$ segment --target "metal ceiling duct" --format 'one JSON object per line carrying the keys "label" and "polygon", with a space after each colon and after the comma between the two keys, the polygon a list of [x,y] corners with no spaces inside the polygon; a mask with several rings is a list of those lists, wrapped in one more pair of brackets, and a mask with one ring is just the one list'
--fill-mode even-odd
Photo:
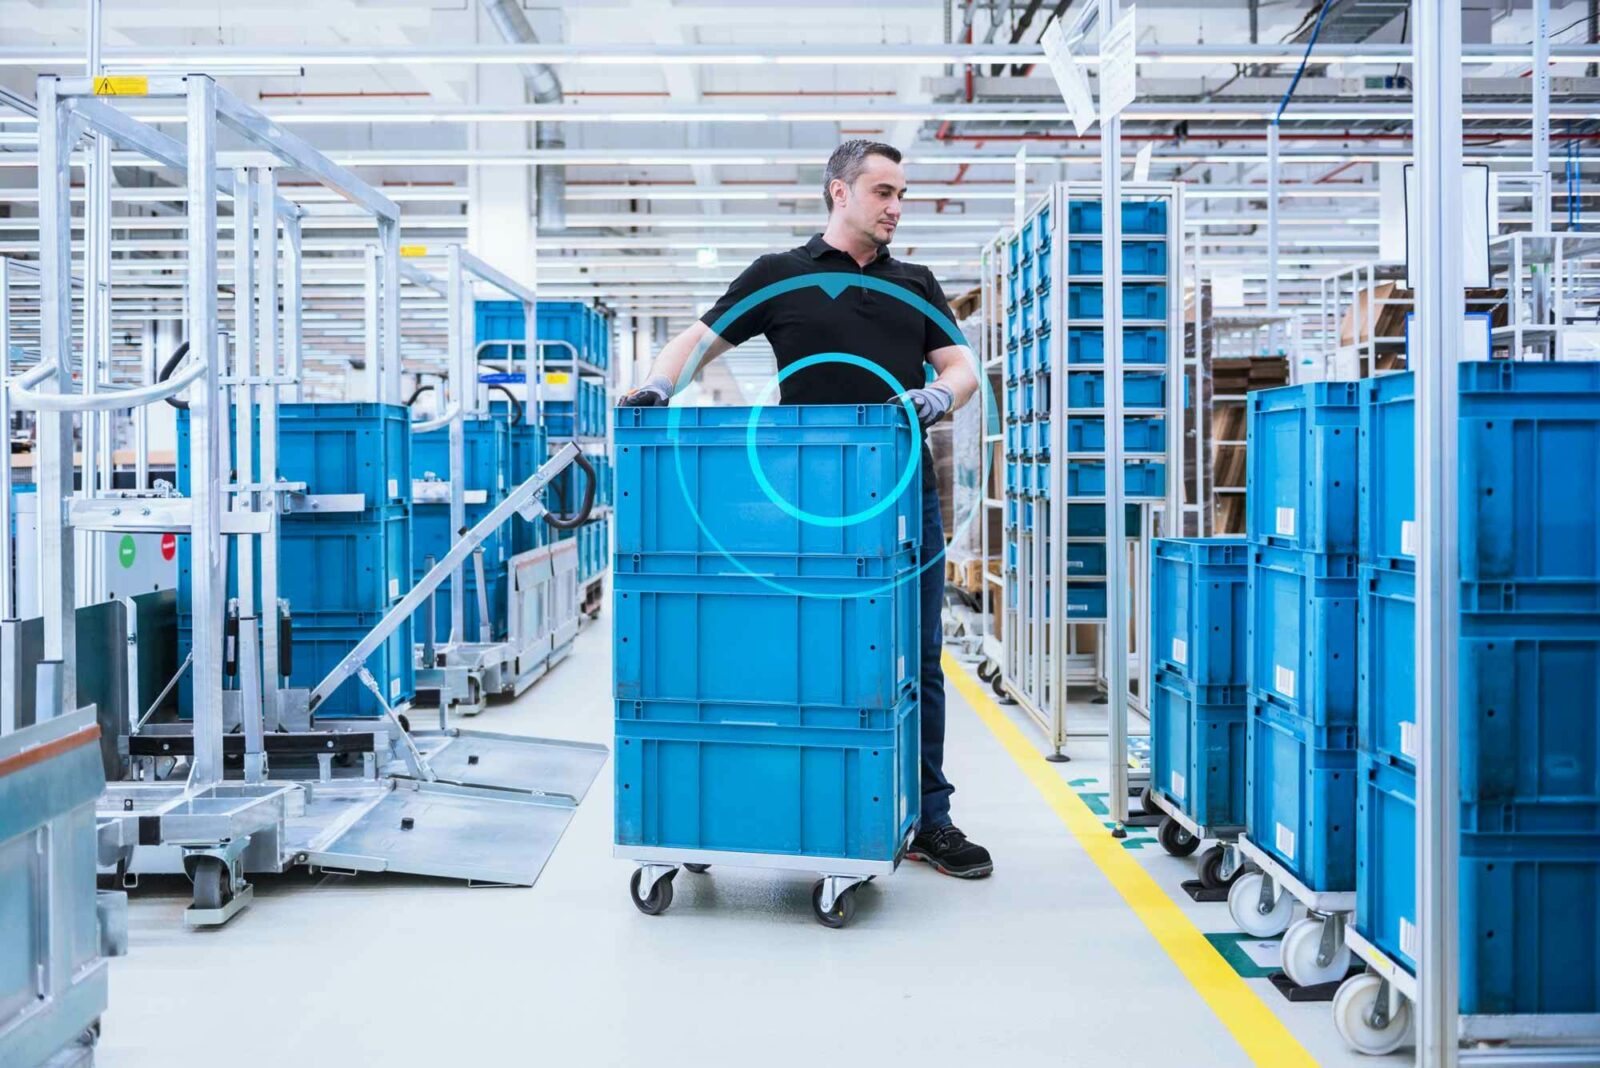
{"label": "metal ceiling duct", "polygon": [[[541,164],[537,168],[537,220],[539,233],[559,232],[566,230],[564,166]],[[539,40],[517,0],[483,0],[486,12],[506,41],[512,44],[538,44]],[[549,65],[538,63],[519,64],[524,79],[526,95],[530,102],[538,104],[556,104],[564,102],[564,94],[559,78]],[[536,124],[536,146],[541,149],[563,149],[565,145],[560,124],[540,122]]]}

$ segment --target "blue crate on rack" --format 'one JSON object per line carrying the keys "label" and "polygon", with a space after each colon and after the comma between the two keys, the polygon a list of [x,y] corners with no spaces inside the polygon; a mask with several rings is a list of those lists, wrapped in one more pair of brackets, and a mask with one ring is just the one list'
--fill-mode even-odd
{"label": "blue crate on rack", "polygon": [[1046,202],[1036,214],[1034,221],[1034,239],[1035,247],[1043,259],[1050,248],[1051,236],[1051,206]]}
{"label": "blue crate on rack", "polygon": [[1356,805],[1356,759],[1354,727],[1321,728],[1251,693],[1248,699],[1247,755],[1247,823],[1251,841],[1273,856],[1314,892],[1340,892],[1355,889]]}
{"label": "blue crate on rack", "polygon": [[1264,700],[1319,727],[1357,727],[1357,625],[1358,565],[1354,556],[1326,556],[1253,544],[1248,581],[1248,661],[1251,686]]}
{"label": "blue crate on rack", "polygon": [[[489,610],[490,640],[504,640],[508,633],[509,579],[506,566],[512,543],[505,524],[482,542],[484,583]],[[448,505],[418,505],[413,516],[412,578],[418,582],[427,572],[426,559],[441,560],[451,547],[451,533]],[[469,556],[462,567],[464,641],[477,642],[481,640],[480,614],[478,608],[478,583],[473,558]],[[437,589],[433,599],[435,641],[442,643],[450,639],[450,595],[454,577],[445,580]],[[419,640],[426,634],[428,605],[426,601],[412,617]],[[492,505],[469,506],[466,519],[469,526],[476,524]]]}
{"label": "blue crate on rack", "polygon": [[1151,784],[1198,824],[1215,833],[1243,829],[1246,816],[1247,714],[1241,691],[1226,695],[1236,699],[1231,703],[1208,703],[1206,691],[1173,672],[1158,668],[1153,682],[1151,717],[1152,759]]}
{"label": "blue crate on rack", "polygon": [[[663,721],[634,715],[634,702],[617,701],[616,735],[615,834],[617,845],[892,861],[920,814],[920,783],[918,701],[912,695],[895,706],[892,724],[881,727],[795,726],[783,722],[806,710],[775,706],[739,712],[744,722]],[[667,712],[687,718],[697,706]],[[644,705],[660,713],[663,702]]]}
{"label": "blue crate on rack", "polygon": [[921,503],[914,471],[904,493],[893,492],[909,467],[918,465],[917,437],[900,405],[804,405],[766,407],[756,415],[755,451],[768,486],[792,507],[825,520],[807,519],[780,506],[756,477],[749,446],[752,411],[747,408],[618,408],[614,453],[618,492],[617,553],[698,553],[724,551],[737,554],[839,554],[874,557],[892,557],[920,541]]}
{"label": "blue crate on rack", "polygon": [[1022,408],[1022,414],[1024,418],[1031,418],[1038,409],[1037,393],[1035,380],[1031,377],[1023,380],[1021,384]]}
{"label": "blue crate on rack", "polygon": [[[1167,249],[1165,241],[1124,240],[1122,271],[1125,276],[1164,276],[1168,270]],[[1069,242],[1068,273],[1075,275],[1098,275],[1104,273],[1103,241],[1073,241]]]}
{"label": "blue crate on rack", "polygon": [[[511,427],[505,418],[491,417],[463,420],[464,491],[485,491],[490,506],[512,488],[513,456]],[[417,480],[435,479],[447,482],[450,477],[449,432],[446,427],[415,436],[412,454],[411,478]],[[444,507],[438,504],[425,507]]]}
{"label": "blue crate on rack", "polygon": [[1033,480],[1032,491],[1035,498],[1044,499],[1050,496],[1050,486],[1051,466],[1047,461],[1040,459],[1033,464]]}
{"label": "blue crate on rack", "polygon": [[[1070,503],[1067,507],[1067,536],[1074,538],[1104,538],[1107,532],[1106,507],[1103,503]],[[1140,529],[1140,505],[1129,504],[1125,506],[1125,531],[1128,538],[1137,536]]]}
{"label": "blue crate on rack", "polygon": [[[1600,896],[1600,828],[1566,831],[1519,827],[1512,831],[1478,829],[1519,812],[1502,808],[1487,815],[1464,804],[1460,845],[1461,1012],[1472,1015],[1553,1014],[1591,1015],[1600,1012],[1600,980],[1593,965],[1600,948],[1600,911],[1574,906]],[[1359,762],[1358,855],[1356,929],[1399,964],[1414,973],[1418,949],[1416,860],[1416,778],[1412,770],[1363,753]]]}
{"label": "blue crate on rack", "polygon": [[[1165,463],[1149,461],[1131,461],[1124,464],[1124,493],[1130,497],[1159,497],[1165,494]],[[1073,460],[1068,465],[1067,496],[1104,496],[1107,492],[1105,463],[1097,461]]]}
{"label": "blue crate on rack", "polygon": [[[384,611],[409,590],[412,518],[403,514],[368,520],[357,519],[340,521],[333,515],[316,524],[283,521],[279,530],[279,596],[288,602],[293,614],[311,613],[327,626],[349,625]],[[188,555],[184,554],[182,571],[188,571]]]}
{"label": "blue crate on rack", "polygon": [[1107,571],[1107,551],[1104,543],[1084,542],[1075,542],[1066,544],[1066,567],[1069,578],[1105,576]]}
{"label": "blue crate on rack", "polygon": [[1414,375],[1404,371],[1361,380],[1359,418],[1359,552],[1364,561],[1387,568],[1414,569],[1416,548],[1415,500]]}
{"label": "blue crate on rack", "polygon": [[[1130,453],[1164,453],[1166,449],[1165,419],[1158,417],[1128,416],[1124,418],[1124,451]],[[1106,449],[1105,418],[1100,416],[1072,417],[1068,422],[1067,448],[1069,452],[1100,452]]]}
{"label": "blue crate on rack", "polygon": [[[1157,409],[1165,406],[1165,373],[1124,372],[1123,408],[1128,409]],[[1069,372],[1068,379],[1068,407],[1073,408],[1103,408],[1106,404],[1104,393],[1104,373],[1097,371]]]}
{"label": "blue crate on rack", "polygon": [[[1166,326],[1124,326],[1122,333],[1123,343],[1123,359],[1125,365],[1153,366],[1166,364],[1168,356],[1168,334]],[[1075,326],[1068,333],[1068,363],[1098,365],[1105,361],[1104,328]]]}
{"label": "blue crate on rack", "polygon": [[1247,532],[1252,541],[1317,553],[1350,554],[1358,552],[1359,416],[1359,387],[1354,382],[1323,382],[1256,391],[1248,394]]}
{"label": "blue crate on rack", "polygon": [[1520,363],[1463,363],[1460,368],[1461,578],[1469,582],[1545,580],[1600,581],[1600,362]]}
{"label": "blue crate on rack", "polygon": [[[1167,231],[1167,203],[1161,200],[1145,201],[1123,200],[1121,220],[1123,235],[1161,235]],[[1103,227],[1102,203],[1098,200],[1071,200],[1068,204],[1070,233],[1100,234]]]}
{"label": "blue crate on rack", "polygon": [[1051,434],[1051,421],[1046,417],[1042,415],[1036,417],[1034,424],[1033,443],[1034,455],[1038,458],[1045,460],[1049,459],[1051,452],[1050,438]]}
{"label": "blue crate on rack", "polygon": [[1420,757],[1415,714],[1415,573],[1362,565],[1358,609],[1358,713],[1360,746],[1367,752],[1411,765]]}
{"label": "blue crate on rack", "polygon": [[[1107,617],[1107,598],[1105,582],[1089,580],[1067,582],[1064,595],[1067,609],[1066,618],[1072,622],[1101,620]],[[1046,615],[1050,614],[1047,598]]]}
{"label": "blue crate on rack", "polygon": [[[1167,312],[1167,288],[1164,283],[1128,282],[1123,284],[1123,300],[1122,315],[1125,320],[1165,319]],[[1096,283],[1075,283],[1068,289],[1068,317],[1072,319],[1097,319],[1104,317],[1104,286]]]}
{"label": "blue crate on rack", "polygon": [[1030,374],[1035,370],[1037,362],[1037,350],[1041,347],[1036,339],[1031,337],[1021,343],[1018,362],[1019,374]]}
{"label": "blue crate on rack", "polygon": [[1036,317],[1034,337],[1038,344],[1037,366],[1047,367],[1049,350],[1048,340],[1053,328],[1051,302],[1045,295],[1048,287],[1043,287],[1039,298],[1035,301]]}
{"label": "blue crate on rack", "polygon": [[[541,300],[536,303],[535,336],[537,340],[562,342],[572,345],[581,359],[603,369],[609,364],[609,324],[602,312],[586,302]],[[502,300],[498,301],[477,301],[475,309],[476,338],[478,342],[491,341],[523,342],[525,338],[525,318],[521,301]],[[550,346],[545,349],[545,360],[556,362],[572,359],[573,352],[562,346]],[[505,353],[488,350],[494,357],[503,357]]]}
{"label": "blue crate on rack", "polygon": [[1151,549],[1151,656],[1156,667],[1176,673],[1182,680],[1204,686],[1245,686],[1249,683],[1247,648],[1247,597],[1250,554],[1248,544],[1241,538],[1210,538],[1202,539],[1156,539]]}
{"label": "blue crate on rack", "polygon": [[[634,557],[619,550],[613,571],[615,691],[617,698],[891,707],[915,689],[918,676],[919,623],[915,549],[892,558],[758,557],[729,560],[718,554]],[[809,568],[834,567],[833,574],[812,574]],[[729,635],[738,635],[737,651],[727,648]]]}

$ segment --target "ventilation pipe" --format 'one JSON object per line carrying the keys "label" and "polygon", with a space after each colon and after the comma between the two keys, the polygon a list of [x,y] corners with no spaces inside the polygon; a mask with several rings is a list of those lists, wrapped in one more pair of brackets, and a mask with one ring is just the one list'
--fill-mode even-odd
{"label": "ventilation pipe", "polygon": [[[563,166],[540,162],[536,167],[538,228],[541,233],[565,231],[565,174]],[[484,0],[484,9],[508,44],[538,44],[538,38],[520,6],[520,0]],[[558,104],[564,101],[563,89],[555,71],[547,64],[528,63],[519,65],[524,79],[527,99],[534,104]],[[558,150],[566,147],[559,123],[539,121],[536,125],[536,148]]]}

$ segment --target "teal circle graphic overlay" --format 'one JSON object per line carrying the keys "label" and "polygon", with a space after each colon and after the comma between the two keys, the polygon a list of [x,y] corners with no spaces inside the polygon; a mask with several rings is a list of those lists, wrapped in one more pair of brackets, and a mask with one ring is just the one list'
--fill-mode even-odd
{"label": "teal circle graphic overlay", "polygon": [[[895,390],[900,386],[882,367],[856,355],[836,352],[815,354],[797,361],[782,370],[764,390],[752,408],[746,434],[746,451],[756,481],[768,498],[789,516],[814,525],[839,528],[865,522],[880,514],[899,500],[916,476],[921,454],[920,439],[910,453],[907,465],[890,494],[871,507],[841,516],[829,516],[801,509],[786,498],[771,484],[759,460],[756,435],[760,413],[769,406],[768,399],[789,375],[813,366],[838,363],[859,367],[874,374]],[[913,427],[920,429],[914,403],[902,396],[899,402],[905,409]]]}

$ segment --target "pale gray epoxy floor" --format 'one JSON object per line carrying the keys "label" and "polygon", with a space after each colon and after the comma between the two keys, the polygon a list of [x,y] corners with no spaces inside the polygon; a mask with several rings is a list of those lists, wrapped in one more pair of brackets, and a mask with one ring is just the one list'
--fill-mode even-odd
{"label": "pale gray epoxy floor", "polygon": [[[844,1059],[866,1063],[1049,1065],[1180,1064],[1230,1066],[1250,1063],[1230,1035],[1092,864],[999,743],[951,688],[948,761],[958,822],[996,853],[997,875],[979,883],[958,882],[914,864],[862,891],[855,925],[845,931],[824,930],[810,916],[810,876],[730,869],[677,877],[675,905],[661,918],[639,915],[627,897],[628,863],[612,859],[609,763],[534,889],[474,889],[416,879],[322,877],[259,882],[255,903],[220,932],[191,932],[181,926],[184,894],[142,891],[130,902],[131,954],[115,962],[99,1062],[111,1067],[199,1063],[447,1065],[795,1064]],[[471,727],[610,743],[610,630],[604,618],[581,635],[574,656],[514,704],[493,708]],[[1324,1006],[1291,1006],[1261,981],[1262,996],[1325,1065],[1381,1065],[1343,1051]],[[1193,866],[1147,849],[1137,852],[1204,930],[1229,930],[1225,905],[1193,905],[1175,889]],[[1084,740],[1063,775],[1104,777],[1103,743]]]}

